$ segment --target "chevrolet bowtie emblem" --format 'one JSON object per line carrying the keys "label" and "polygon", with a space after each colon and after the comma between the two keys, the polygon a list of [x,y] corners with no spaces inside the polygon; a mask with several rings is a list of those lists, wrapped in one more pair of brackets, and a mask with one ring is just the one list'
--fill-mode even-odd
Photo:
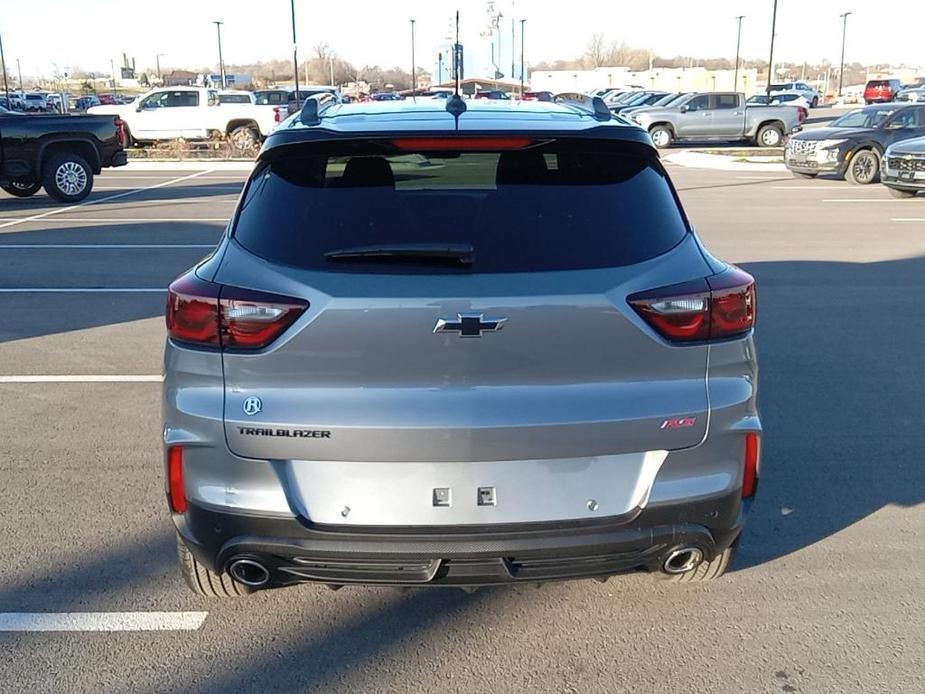
{"label": "chevrolet bowtie emblem", "polygon": [[457,320],[441,318],[437,320],[433,333],[457,332],[460,337],[481,337],[483,332],[496,332],[502,329],[507,319],[491,317],[487,318],[477,313],[457,313]]}

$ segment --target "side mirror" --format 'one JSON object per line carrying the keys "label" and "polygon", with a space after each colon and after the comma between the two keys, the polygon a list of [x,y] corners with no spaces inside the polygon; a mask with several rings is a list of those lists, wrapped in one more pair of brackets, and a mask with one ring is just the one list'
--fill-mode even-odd
{"label": "side mirror", "polygon": [[143,109],[143,105],[144,104],[140,103],[135,107],[136,112],[141,112]]}
{"label": "side mirror", "polygon": [[689,106],[685,104],[686,105],[681,105],[679,109],[681,113],[687,113],[689,110]]}

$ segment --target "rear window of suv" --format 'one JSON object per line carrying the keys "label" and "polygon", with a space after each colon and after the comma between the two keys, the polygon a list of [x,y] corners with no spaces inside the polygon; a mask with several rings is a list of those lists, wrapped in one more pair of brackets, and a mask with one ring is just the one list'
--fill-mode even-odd
{"label": "rear window of suv", "polygon": [[[670,182],[654,155],[646,155],[643,147],[588,140],[554,140],[520,149],[466,151],[417,149],[411,140],[400,150],[390,142],[356,140],[287,146],[269,153],[276,158],[258,165],[246,188],[232,235],[244,248],[265,259],[301,268],[338,272],[457,272],[478,273],[568,270],[620,266],[644,261],[669,250],[682,240],[688,229]],[[324,255],[331,251],[389,244],[466,245],[473,249],[471,264],[384,263],[360,259],[334,263]]]}

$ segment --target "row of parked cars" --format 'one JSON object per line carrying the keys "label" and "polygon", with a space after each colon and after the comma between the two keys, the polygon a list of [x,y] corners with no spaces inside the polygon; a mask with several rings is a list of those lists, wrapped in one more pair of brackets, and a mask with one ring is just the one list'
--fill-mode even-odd
{"label": "row of parked cars", "polygon": [[763,103],[748,99],[740,92],[693,92],[673,93],[629,87],[624,89],[599,90],[588,95],[601,98],[612,112],[645,128],[658,148],[666,148],[674,143],[689,140],[747,141],[762,147],[780,146],[789,135],[800,130],[808,112],[806,107],[796,104],[787,104],[786,100],[775,97]]}
{"label": "row of parked cars", "polygon": [[914,197],[917,191],[925,189],[925,100],[921,103],[896,102],[864,106],[848,113],[833,121],[829,126],[801,132],[790,139],[784,150],[784,161],[789,170],[797,177],[813,178],[821,174],[834,174],[856,184],[871,184],[879,181],[886,185],[895,197]]}

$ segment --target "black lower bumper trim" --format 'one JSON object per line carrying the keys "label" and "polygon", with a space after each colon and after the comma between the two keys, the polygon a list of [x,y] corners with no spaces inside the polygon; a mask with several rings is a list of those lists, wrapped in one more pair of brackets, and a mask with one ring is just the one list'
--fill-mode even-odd
{"label": "black lower bumper trim", "polygon": [[456,528],[441,532],[391,529],[311,528],[293,519],[244,516],[219,512],[192,504],[186,514],[174,516],[181,535],[197,558],[221,573],[234,559],[245,558],[260,562],[270,571],[272,587],[312,581],[341,585],[351,583],[410,585],[478,585],[602,576],[637,570],[658,570],[669,552],[680,547],[698,547],[709,560],[732,543],[741,531],[747,507],[735,493],[676,506],[647,508],[632,517],[583,523],[548,523],[505,526],[501,530]]}

